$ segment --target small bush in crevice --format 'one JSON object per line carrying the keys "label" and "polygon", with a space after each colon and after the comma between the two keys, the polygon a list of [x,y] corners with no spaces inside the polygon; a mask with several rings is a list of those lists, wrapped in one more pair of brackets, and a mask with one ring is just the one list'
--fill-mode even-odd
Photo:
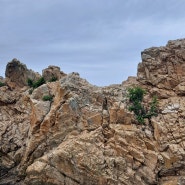
{"label": "small bush in crevice", "polygon": [[128,95],[129,105],[128,110],[132,112],[134,112],[135,116],[137,120],[140,124],[144,124],[145,123],[145,119],[148,119],[149,123],[151,123],[151,118],[158,115],[158,103],[157,98],[156,96],[152,97],[152,102],[147,105],[143,103],[144,94],[147,92],[140,87],[132,87],[134,88],[130,88],[126,91],[128,91]]}
{"label": "small bush in crevice", "polygon": [[31,89],[29,89],[29,94],[31,95],[33,92],[33,88]]}
{"label": "small bush in crevice", "polygon": [[0,82],[0,87],[6,86],[6,84],[2,82]]}
{"label": "small bush in crevice", "polygon": [[42,100],[45,101],[52,101],[53,100],[53,96],[49,95],[46,95],[42,97]]}
{"label": "small bush in crevice", "polygon": [[32,79],[28,78],[27,81],[27,83],[29,87],[33,87],[33,83],[34,83]]}
{"label": "small bush in crevice", "polygon": [[40,79],[33,83],[33,88],[36,88],[46,83],[45,82],[45,81],[43,77],[40,78]]}
{"label": "small bush in crevice", "polygon": [[48,81],[50,82],[54,82],[58,80],[58,78],[54,76]]}
{"label": "small bush in crevice", "polygon": [[42,76],[39,80],[35,81],[31,80],[33,79],[28,78],[27,82],[28,86],[33,88],[34,89],[35,89],[40,86],[44,84],[45,84],[45,80]]}

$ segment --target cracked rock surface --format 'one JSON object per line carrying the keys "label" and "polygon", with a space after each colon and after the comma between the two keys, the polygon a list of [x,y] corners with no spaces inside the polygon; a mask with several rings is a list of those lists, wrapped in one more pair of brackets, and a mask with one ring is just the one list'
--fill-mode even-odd
{"label": "cracked rock surface", "polygon": [[[10,74],[7,79],[2,79],[6,82],[6,86],[0,87],[0,185],[33,185],[37,184],[42,185],[158,185],[166,185],[185,184],[185,101],[184,90],[185,77],[183,69],[185,62],[185,39],[169,41],[166,47],[150,48],[142,52],[142,61],[138,66],[138,74],[137,78],[131,77],[125,82],[121,84],[104,87],[93,86],[80,77],[78,73],[65,74],[59,71],[59,68],[50,66],[44,73],[58,78],[56,82],[48,82],[33,90],[31,95],[29,86],[25,86],[26,79],[29,72],[24,64],[21,68],[22,63],[15,61],[19,66],[18,74],[23,74],[24,79],[19,80],[19,85],[16,86],[17,81],[12,79]],[[126,88],[134,85],[138,85],[145,89],[148,93],[144,103],[150,102],[152,95],[157,95],[159,103],[159,115],[151,119],[151,124],[139,125],[136,121],[134,115],[127,110],[126,92]],[[16,76],[16,71],[12,71],[12,64],[10,61],[9,65],[11,69],[7,66],[7,70]],[[52,96],[52,101],[43,101],[43,96]],[[37,76],[32,70],[31,74],[34,78]]]}

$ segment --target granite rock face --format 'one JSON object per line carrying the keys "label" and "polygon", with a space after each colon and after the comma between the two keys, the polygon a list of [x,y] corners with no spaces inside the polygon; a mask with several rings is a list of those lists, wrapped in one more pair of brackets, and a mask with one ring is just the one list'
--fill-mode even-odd
{"label": "granite rock face", "polygon": [[138,80],[143,83],[146,84],[150,84],[157,87],[161,89],[174,90],[181,95],[184,91],[185,71],[185,39],[180,39],[182,40],[171,41],[170,40],[166,46],[167,47],[156,47],[150,48],[145,50],[141,53],[142,61],[143,62],[138,65]]}
{"label": "granite rock face", "polygon": [[7,80],[11,86],[15,87],[16,86],[22,87],[27,85],[27,82],[28,78],[33,79],[31,80],[36,80],[41,77],[40,76],[39,74],[34,72],[34,71],[27,69],[26,65],[22,64],[19,60],[15,59],[12,60],[12,61],[7,64],[6,69],[5,75],[6,75]]}
{"label": "granite rock face", "polygon": [[54,81],[63,77],[63,76],[67,76],[66,75],[64,72],[60,71],[60,68],[56,66],[48,66],[48,68],[47,68],[42,71],[42,75],[46,81]]}
{"label": "granite rock face", "polygon": [[[106,87],[99,87],[91,85],[85,80],[80,77],[78,73],[73,73],[60,76],[56,82],[49,82],[33,90],[32,94],[29,93],[29,88],[23,84],[19,88],[11,90],[7,85],[0,88],[0,184],[4,184],[33,185],[37,184],[60,185],[139,185],[168,185],[185,184],[185,97],[183,91],[183,70],[180,71],[180,63],[183,67],[185,60],[179,57],[179,52],[183,57],[184,40],[169,41],[166,47],[152,48],[145,50],[142,54],[142,62],[138,67],[138,78],[131,77],[125,82],[119,85],[113,85]],[[145,101],[149,102],[151,96],[157,95],[159,102],[159,116],[151,119],[151,124],[147,123],[143,125],[138,124],[134,117],[134,115],[127,110],[126,89],[133,85],[137,85],[142,86],[148,92]],[[164,55],[174,55],[178,68],[174,68],[174,73],[165,73],[162,66],[168,67],[168,57],[164,60]],[[52,101],[43,101],[43,96],[52,96]],[[177,83],[172,81],[175,75],[181,78]],[[159,78],[164,79],[166,76],[165,86]],[[56,74],[61,73],[57,70]]]}

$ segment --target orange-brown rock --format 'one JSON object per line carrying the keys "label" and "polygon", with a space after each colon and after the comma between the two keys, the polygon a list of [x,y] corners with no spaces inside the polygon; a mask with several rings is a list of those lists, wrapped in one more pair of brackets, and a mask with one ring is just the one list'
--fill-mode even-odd
{"label": "orange-brown rock", "polygon": [[[73,73],[61,76],[54,82],[48,82],[37,88],[30,94],[29,87],[25,87],[25,80],[18,80],[20,88],[12,89],[7,85],[0,88],[0,185],[6,184],[29,185],[39,184],[62,185],[166,185],[185,184],[185,117],[184,76],[183,68],[185,60],[184,54],[185,40],[183,40],[170,41],[166,47],[152,48],[145,50],[142,54],[142,62],[138,67],[138,75],[137,79],[132,77],[121,85],[113,85],[106,87],[99,87],[91,85],[85,80],[80,77],[78,73]],[[159,112],[158,116],[151,119],[151,123],[147,122],[143,125],[138,124],[133,114],[128,111],[126,89],[133,85],[139,85],[146,89],[148,93],[145,100],[145,104],[149,102],[151,96],[157,95],[159,103]],[[51,75],[60,73],[57,68],[57,72],[49,67],[49,72]],[[43,101],[43,96],[52,96],[51,101]],[[20,70],[16,68],[12,74],[19,74]]]}
{"label": "orange-brown rock", "polygon": [[42,71],[42,75],[46,81],[54,81],[58,79],[58,80],[67,75],[63,72],[59,70],[61,69],[60,68],[56,66],[49,66],[49,67],[45,69]]}
{"label": "orange-brown rock", "polygon": [[[138,80],[142,83],[146,84],[150,84],[157,87],[161,89],[173,90],[174,88],[185,80],[185,69],[184,71],[185,65],[184,61],[185,59],[185,48],[184,50],[185,44],[185,39],[180,39],[182,40],[171,41],[170,40],[166,46],[167,47],[156,47],[150,48],[145,50],[141,53],[142,61],[138,66]],[[177,91],[178,93],[178,88]]]}
{"label": "orange-brown rock", "polygon": [[6,68],[6,72],[5,72],[7,83],[10,83],[10,86],[14,87],[14,88],[18,86],[19,87],[23,87],[27,85],[27,82],[28,78],[33,79],[31,80],[36,80],[41,77],[40,76],[39,73],[35,73],[34,71],[27,69],[26,65],[22,64],[19,60],[15,59],[12,60],[12,61],[7,64]]}

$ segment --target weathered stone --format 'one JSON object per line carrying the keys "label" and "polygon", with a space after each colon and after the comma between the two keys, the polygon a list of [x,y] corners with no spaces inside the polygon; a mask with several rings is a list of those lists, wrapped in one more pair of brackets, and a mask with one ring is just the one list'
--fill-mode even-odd
{"label": "weathered stone", "polygon": [[40,78],[40,75],[31,70],[28,70],[25,64],[23,64],[19,61],[17,59],[13,59],[12,61],[7,64],[6,69],[6,73],[5,71],[6,78],[8,78],[10,82],[11,84],[11,82],[15,83],[15,85],[19,87],[23,87],[23,86],[27,85],[27,81],[29,77],[30,79],[34,80],[38,80],[36,79]]}
{"label": "weathered stone", "polygon": [[[183,39],[182,40],[174,41],[169,42],[166,47],[161,47],[157,48],[155,47],[144,50],[141,54],[142,58],[142,62],[138,66],[138,80],[143,83],[146,84],[150,84],[159,88],[162,89],[172,90],[178,85],[185,80],[185,73],[183,69],[184,67],[184,60],[183,56],[185,43]],[[177,93],[183,93],[183,86],[176,88]],[[173,43],[177,43],[178,41],[178,47]]]}
{"label": "weathered stone", "polygon": [[[60,68],[51,66],[43,72],[44,78],[49,81],[55,76],[59,79],[54,82],[47,82],[34,90],[30,95],[27,87],[23,87],[26,83],[26,77],[35,78],[25,66],[15,59],[7,68],[7,78],[3,79],[8,85],[1,87],[0,98],[0,184],[4,184],[31,185],[35,184],[72,185],[128,185],[147,185],[158,184],[165,185],[184,184],[185,168],[184,158],[185,154],[185,126],[184,122],[185,112],[184,81],[185,81],[184,67],[185,53],[184,55],[185,40],[178,40],[176,41],[170,41],[167,46],[158,48],[154,47],[146,50],[142,53],[142,62],[138,66],[138,78],[131,78],[119,85],[113,85],[105,87],[99,87],[91,85],[85,80],[80,77],[78,73],[73,73],[66,75],[61,75]],[[140,86],[148,92],[144,100],[144,105],[148,105],[151,101],[151,96],[158,95],[158,116],[154,117],[143,125],[138,124],[133,113],[128,112],[128,105],[127,88],[134,85]],[[42,101],[45,95],[52,96],[52,101]],[[12,88],[17,83],[21,88]]]}
{"label": "weathered stone", "polygon": [[133,117],[132,113],[131,113],[127,110],[125,105],[124,104],[120,102],[118,104],[116,101],[116,104],[115,102],[109,110],[110,116],[110,123],[115,124],[131,124],[132,122]]}
{"label": "weathered stone", "polygon": [[48,68],[47,68],[42,71],[42,75],[46,81],[53,81],[58,80],[67,75],[63,72],[59,70],[61,69],[60,68],[56,66],[48,66]]}

